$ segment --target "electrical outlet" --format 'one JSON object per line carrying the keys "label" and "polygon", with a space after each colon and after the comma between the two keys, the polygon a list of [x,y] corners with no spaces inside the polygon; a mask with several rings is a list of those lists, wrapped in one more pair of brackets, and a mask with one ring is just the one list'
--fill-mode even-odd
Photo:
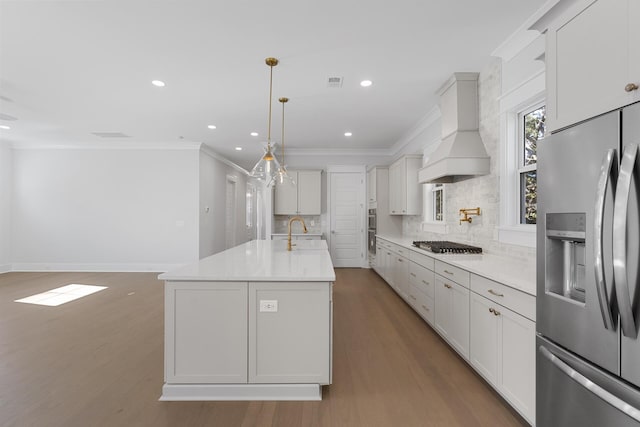
{"label": "electrical outlet", "polygon": [[263,312],[277,312],[278,310],[278,301],[276,300],[260,300],[260,306],[259,304],[260,310],[258,311]]}

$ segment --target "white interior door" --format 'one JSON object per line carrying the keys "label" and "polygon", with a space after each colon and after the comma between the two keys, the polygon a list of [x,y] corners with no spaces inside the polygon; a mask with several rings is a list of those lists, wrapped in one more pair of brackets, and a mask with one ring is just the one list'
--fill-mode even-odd
{"label": "white interior door", "polygon": [[363,226],[364,216],[364,197],[365,193],[364,182],[364,172],[332,173],[330,175],[330,249],[331,257],[335,267],[362,267],[364,260],[364,230]]}

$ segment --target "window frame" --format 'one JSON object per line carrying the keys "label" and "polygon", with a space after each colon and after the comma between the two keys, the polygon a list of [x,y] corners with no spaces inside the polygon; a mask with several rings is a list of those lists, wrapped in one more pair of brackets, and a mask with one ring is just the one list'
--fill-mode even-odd
{"label": "window frame", "polygon": [[503,94],[500,100],[500,219],[498,228],[498,242],[536,248],[536,224],[521,224],[520,219],[520,159],[521,153],[520,142],[522,137],[519,133],[519,113],[534,111],[535,106],[546,104],[545,83],[545,75],[544,70],[540,70],[510,92]]}
{"label": "window frame", "polygon": [[536,224],[530,224],[526,222],[525,201],[525,197],[523,183],[524,175],[531,172],[535,171],[537,181],[537,160],[534,164],[525,165],[525,117],[545,106],[545,118],[546,116],[546,99],[531,105],[519,111],[517,116],[518,124],[518,152],[516,169],[517,173],[513,178],[517,179],[518,202],[517,206],[518,210],[517,214],[520,225],[530,225],[535,227]]}

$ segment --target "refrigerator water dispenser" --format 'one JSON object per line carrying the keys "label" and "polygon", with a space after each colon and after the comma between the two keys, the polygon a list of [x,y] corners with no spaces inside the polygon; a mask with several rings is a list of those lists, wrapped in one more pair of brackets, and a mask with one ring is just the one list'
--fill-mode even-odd
{"label": "refrigerator water dispenser", "polygon": [[585,303],[585,268],[586,258],[585,243],[586,217],[585,213],[546,213],[546,235],[547,239],[546,262],[546,280],[547,292],[581,303]]}

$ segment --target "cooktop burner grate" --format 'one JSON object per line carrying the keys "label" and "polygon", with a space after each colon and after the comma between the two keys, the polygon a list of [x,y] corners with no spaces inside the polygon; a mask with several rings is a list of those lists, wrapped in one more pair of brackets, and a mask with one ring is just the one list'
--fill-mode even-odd
{"label": "cooktop burner grate", "polygon": [[471,254],[482,254],[482,248],[464,244],[447,241],[414,241],[412,245],[418,248],[436,253],[448,253]]}

